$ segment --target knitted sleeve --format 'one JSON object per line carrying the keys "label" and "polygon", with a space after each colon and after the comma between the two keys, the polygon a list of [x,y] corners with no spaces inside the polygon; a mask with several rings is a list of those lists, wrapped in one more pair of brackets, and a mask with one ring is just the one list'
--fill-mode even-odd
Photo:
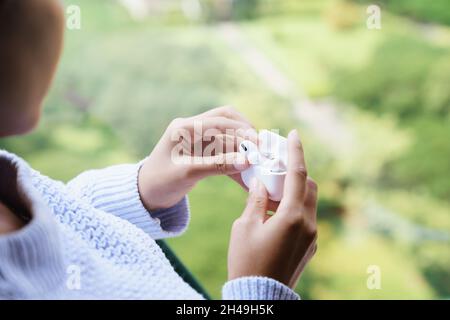
{"label": "knitted sleeve", "polygon": [[251,277],[243,277],[229,281],[223,286],[222,293],[223,300],[299,300],[300,296],[288,287],[280,282],[270,278],[257,276]]}
{"label": "knitted sleeve", "polygon": [[83,173],[68,183],[67,187],[71,193],[90,204],[96,208],[112,214],[126,220],[140,228],[146,232],[154,239],[159,239],[177,236],[184,232],[188,226],[190,214],[187,196],[171,208],[152,211],[148,211],[144,206],[141,200],[138,189],[138,174],[142,163],[138,164],[130,164],[118,165],[98,170],[91,170]]}

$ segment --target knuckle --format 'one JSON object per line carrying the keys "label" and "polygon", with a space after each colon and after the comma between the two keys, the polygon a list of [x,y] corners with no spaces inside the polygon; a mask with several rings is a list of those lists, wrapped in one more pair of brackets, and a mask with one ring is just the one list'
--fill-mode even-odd
{"label": "knuckle", "polygon": [[240,217],[233,222],[232,229],[232,230],[247,229],[251,221],[248,218],[244,217]]}
{"label": "knuckle", "polygon": [[311,224],[305,224],[303,232],[304,232],[308,239],[308,240],[312,242],[316,240],[318,235],[318,233],[317,228],[315,224],[309,223]]}
{"label": "knuckle", "polygon": [[308,173],[306,168],[302,166],[296,166],[293,170],[293,171],[295,174],[297,176],[302,179],[304,179],[306,180],[308,176]]}
{"label": "knuckle", "polygon": [[257,208],[264,208],[265,206],[266,201],[265,197],[262,196],[258,194],[252,194],[251,197],[251,201],[253,205]]}
{"label": "knuckle", "polygon": [[265,207],[267,200],[268,202],[267,196],[268,195],[263,193],[256,191],[258,190],[251,190],[248,198],[248,202],[252,204],[254,206],[258,208]]}
{"label": "knuckle", "polygon": [[309,235],[311,240],[315,241],[316,240],[318,236],[318,232],[316,227],[313,227],[309,229],[308,234]]}
{"label": "knuckle", "polygon": [[317,184],[312,178],[308,177],[307,180],[308,186],[312,189],[316,191],[318,190],[318,186]]}
{"label": "knuckle", "polygon": [[229,106],[223,106],[219,108],[219,110],[222,114],[230,116],[228,115],[230,115],[234,114],[236,111],[233,107]]}
{"label": "knuckle", "polygon": [[242,225],[241,218],[238,218],[240,219],[236,219],[233,223],[232,226],[232,230],[239,229],[240,229]]}
{"label": "knuckle", "polygon": [[227,168],[226,159],[224,154],[222,154],[216,157],[214,164],[215,170],[220,174],[224,174],[227,172]]}
{"label": "knuckle", "polygon": [[184,118],[179,117],[174,119],[170,122],[170,123],[169,127],[172,129],[177,129],[182,128],[184,122]]}
{"label": "knuckle", "polygon": [[304,151],[303,145],[301,141],[299,141],[299,142],[295,144],[295,149],[296,147],[297,152],[299,152],[303,153]]}
{"label": "knuckle", "polygon": [[226,168],[226,164],[224,163],[215,163],[215,168],[216,172],[218,172],[220,174],[225,174],[227,172]]}

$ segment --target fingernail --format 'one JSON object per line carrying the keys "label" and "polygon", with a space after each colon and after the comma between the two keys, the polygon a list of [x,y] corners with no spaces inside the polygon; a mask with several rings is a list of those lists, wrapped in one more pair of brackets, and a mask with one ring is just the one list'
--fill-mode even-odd
{"label": "fingernail", "polygon": [[233,165],[236,171],[242,171],[248,168],[248,162],[245,156],[239,153],[237,153],[235,158],[234,161]]}

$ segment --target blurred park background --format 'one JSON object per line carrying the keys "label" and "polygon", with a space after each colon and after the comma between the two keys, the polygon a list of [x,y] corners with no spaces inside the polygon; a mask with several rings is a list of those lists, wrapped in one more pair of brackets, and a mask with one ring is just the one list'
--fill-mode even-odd
{"label": "blurred park background", "polygon": [[[65,6],[78,5],[81,9],[81,30],[67,30],[64,54],[56,80],[47,101],[43,120],[35,133],[24,137],[1,140],[0,147],[18,153],[44,174],[67,181],[84,170],[143,159],[150,152],[172,118],[193,115],[219,105],[232,104],[247,116],[259,128],[278,128],[285,135],[291,128],[298,128],[304,143],[311,175],[319,182],[320,190],[318,251],[302,278],[297,290],[305,299],[415,299],[450,298],[450,2],[446,0],[418,0],[374,1],[381,9],[381,30],[366,27],[368,1],[320,0],[120,0],[64,0]],[[190,194],[192,221],[187,234],[168,242],[215,299],[219,298],[221,285],[226,281],[226,258],[230,226],[245,206],[246,194],[226,177],[206,179]],[[381,290],[369,290],[366,284],[370,265],[380,266]]]}

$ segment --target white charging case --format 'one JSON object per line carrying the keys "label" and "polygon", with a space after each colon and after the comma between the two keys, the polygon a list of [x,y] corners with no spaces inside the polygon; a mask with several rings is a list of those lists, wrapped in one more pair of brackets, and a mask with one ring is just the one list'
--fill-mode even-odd
{"label": "white charging case", "polygon": [[[273,171],[269,168],[264,166],[264,163],[258,163],[254,164],[251,164],[249,168],[241,173],[242,180],[248,188],[252,179],[256,178],[262,182],[266,188],[270,199],[277,202],[281,200],[283,195],[284,183],[286,175],[285,169],[281,170]],[[287,150],[287,139],[273,132],[266,130],[262,130],[258,136],[259,141],[258,150],[262,156],[270,159],[274,158],[279,160],[284,166],[284,168],[287,168],[288,161]],[[246,150],[240,148],[240,152],[244,154]]]}

